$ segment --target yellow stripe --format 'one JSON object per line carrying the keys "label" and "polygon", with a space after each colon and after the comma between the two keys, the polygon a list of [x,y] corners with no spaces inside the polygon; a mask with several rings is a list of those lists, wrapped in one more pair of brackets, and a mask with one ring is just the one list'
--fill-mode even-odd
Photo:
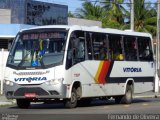
{"label": "yellow stripe", "polygon": [[104,61],[101,61],[98,68],[95,78],[95,82],[98,83],[99,83],[98,78],[102,69]]}

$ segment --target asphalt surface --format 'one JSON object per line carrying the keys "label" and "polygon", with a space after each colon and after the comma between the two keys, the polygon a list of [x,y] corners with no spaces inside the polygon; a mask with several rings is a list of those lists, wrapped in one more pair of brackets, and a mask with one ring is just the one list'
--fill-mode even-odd
{"label": "asphalt surface", "polygon": [[[33,103],[29,109],[18,109],[16,105],[3,107],[0,107],[0,118],[3,120],[7,120],[3,118],[12,117],[17,119],[14,120],[65,120],[79,120],[83,119],[84,120],[88,120],[92,119],[93,120],[97,120],[105,119],[103,120],[111,119],[115,119],[115,115],[125,115],[125,118],[127,114],[128,115],[132,114],[132,118],[136,116],[137,119],[146,119],[151,120],[154,118],[159,120],[160,118],[160,98],[136,98],[138,99],[134,99],[133,103],[129,105],[120,104],[116,104],[115,105],[114,100],[104,101],[94,100],[90,106],[82,107],[78,107],[74,109],[68,109],[64,108],[63,104],[55,104]],[[151,117],[146,117],[147,115],[151,115]]]}
{"label": "asphalt surface", "polygon": [[[32,103],[31,107],[28,109],[19,109],[16,105],[16,104],[15,100],[7,100],[5,96],[3,95],[0,96],[0,120],[65,120],[91,120],[89,119],[96,120],[122,120],[126,119],[137,120],[156,120],[160,120],[160,93],[155,93],[151,91],[145,93],[139,94],[135,94],[133,95],[134,99],[132,104],[129,105],[115,104],[114,100],[105,101],[105,100],[101,101],[99,100],[94,100],[90,106],[82,107],[78,107],[74,109],[66,109],[63,104],[52,104],[36,103]],[[116,119],[117,115],[122,115],[121,118],[117,118]]]}

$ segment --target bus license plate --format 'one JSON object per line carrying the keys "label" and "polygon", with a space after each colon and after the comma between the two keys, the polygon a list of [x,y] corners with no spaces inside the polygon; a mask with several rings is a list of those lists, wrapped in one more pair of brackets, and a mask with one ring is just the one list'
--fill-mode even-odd
{"label": "bus license plate", "polygon": [[30,98],[35,98],[36,96],[36,94],[34,93],[25,93],[25,97]]}

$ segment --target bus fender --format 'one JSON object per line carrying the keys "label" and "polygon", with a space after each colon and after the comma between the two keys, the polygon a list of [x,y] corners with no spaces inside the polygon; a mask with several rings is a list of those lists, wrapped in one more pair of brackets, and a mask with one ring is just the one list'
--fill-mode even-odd
{"label": "bus fender", "polygon": [[72,97],[71,96],[71,92],[75,83],[80,83],[80,88],[81,86],[81,82],[79,81],[73,81],[70,85],[70,87],[68,91],[69,91],[68,98]]}

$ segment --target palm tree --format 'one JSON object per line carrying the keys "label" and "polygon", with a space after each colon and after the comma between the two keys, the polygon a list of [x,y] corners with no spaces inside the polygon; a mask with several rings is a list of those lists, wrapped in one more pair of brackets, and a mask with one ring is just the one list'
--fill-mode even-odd
{"label": "palm tree", "polygon": [[[124,7],[123,4],[127,0],[99,0],[99,2],[95,2],[94,4],[88,0],[83,0],[85,1],[83,4],[81,9],[77,9],[76,17],[77,16],[80,18],[95,20],[98,20],[102,21],[102,27],[107,27],[121,29],[129,29],[130,27],[130,11],[129,11],[125,9],[130,8],[130,5]],[[154,6],[148,3],[149,4],[145,4],[145,0],[134,0],[134,12],[135,12],[134,16],[135,26],[135,31],[151,32],[154,37],[156,34],[156,23],[157,18],[156,17],[157,15],[155,7],[156,5]],[[128,22],[124,22],[127,20],[128,20]]]}
{"label": "palm tree", "polygon": [[145,4],[145,0],[135,0],[134,3],[135,1],[134,6],[134,10],[135,14],[134,12],[135,29],[134,27],[135,31],[145,32],[149,32],[152,33],[153,37],[154,36],[156,35],[156,31],[157,17],[156,9],[153,8],[150,3]]}
{"label": "palm tree", "polygon": [[129,13],[123,6],[123,4],[124,0],[102,0],[101,5],[102,3],[102,5],[105,10],[106,17],[107,18],[103,19],[103,27],[119,28],[120,30],[123,26],[124,28],[125,23],[125,19],[128,15]]}
{"label": "palm tree", "polygon": [[76,10],[76,16],[80,18],[88,19],[95,20],[101,20],[101,19],[103,16],[103,8],[96,4],[97,3],[93,4],[92,2],[86,1],[82,4],[82,8]]}

